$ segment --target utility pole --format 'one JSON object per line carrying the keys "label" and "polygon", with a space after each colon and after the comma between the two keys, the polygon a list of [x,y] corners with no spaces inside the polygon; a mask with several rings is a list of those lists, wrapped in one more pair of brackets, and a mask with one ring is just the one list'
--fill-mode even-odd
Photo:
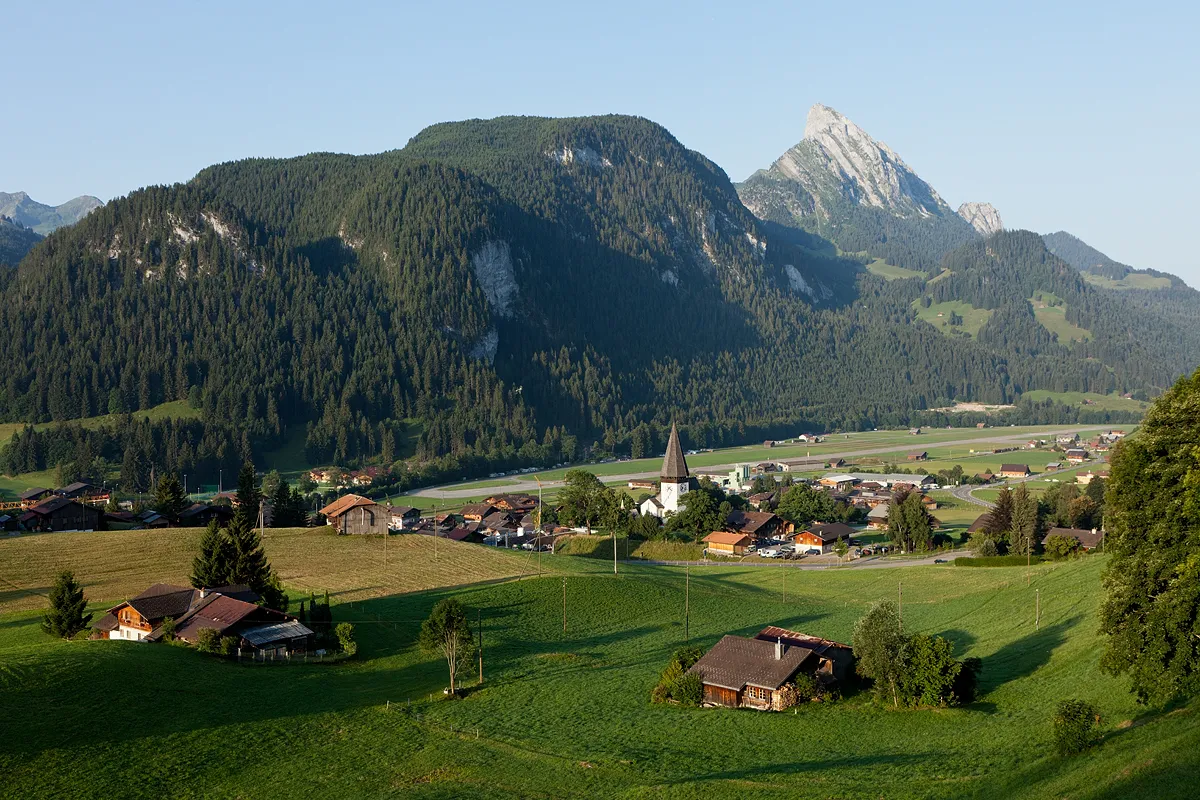
{"label": "utility pole", "polygon": [[483,642],[481,616],[481,609],[477,609],[478,650],[479,656],[479,683],[482,684],[484,680],[483,669]]}
{"label": "utility pole", "polygon": [[567,629],[567,609],[566,578],[565,575],[562,579],[562,585],[563,593],[562,597],[563,617],[563,632],[566,633]]}
{"label": "utility pole", "polygon": [[782,595],[782,603],[786,604],[786,567],[783,568]]}
{"label": "utility pole", "polygon": [[902,629],[902,582],[898,582],[898,621],[901,631]]}
{"label": "utility pole", "polygon": [[685,644],[690,644],[690,564],[685,564]]}

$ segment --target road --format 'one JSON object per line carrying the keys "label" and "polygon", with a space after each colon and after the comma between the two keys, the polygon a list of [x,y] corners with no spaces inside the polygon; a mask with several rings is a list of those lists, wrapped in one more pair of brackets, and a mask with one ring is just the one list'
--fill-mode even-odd
{"label": "road", "polygon": [[[536,493],[539,485],[533,479],[519,479],[502,487],[476,488],[448,488],[459,484],[413,490],[406,494],[436,499],[441,498],[448,500],[478,497],[489,492],[504,493]],[[939,448],[967,446],[978,444],[1002,444],[1025,441],[1033,437],[1048,438],[1061,434],[1078,433],[1085,430],[1094,430],[1096,426],[1067,427],[1043,431],[1033,434],[1027,432],[1003,436],[992,436],[937,442],[931,446]],[[907,452],[920,443],[919,437],[914,437],[914,441],[899,445],[894,445],[822,454],[821,460],[826,461],[836,458],[849,458],[893,452]],[[658,477],[658,470],[623,474],[600,476],[605,483],[617,483],[631,480],[652,479]],[[699,473],[717,473],[729,471],[742,461],[703,467],[693,472]],[[989,503],[970,497],[961,497],[967,501],[990,507]],[[542,488],[561,485],[562,481],[543,481]],[[586,469],[586,463],[578,468]]]}
{"label": "road", "polygon": [[779,561],[768,562],[764,561],[747,562],[731,561],[691,561],[623,560],[618,563],[662,565],[668,566],[723,567],[777,568],[805,570],[889,568],[932,565],[938,560],[952,561],[956,557],[973,555],[968,551],[957,551],[950,553],[939,553],[918,559],[900,559],[892,560],[885,557],[868,557],[854,560],[839,564],[833,561],[814,563]]}
{"label": "road", "polygon": [[[984,486],[965,484],[952,488],[951,493],[955,498],[989,509],[994,507],[995,503],[975,497],[973,492],[980,489],[1010,486],[1034,480],[1047,478],[1051,473],[1038,473],[1026,477],[1010,479],[1002,483]],[[1072,467],[1058,470],[1052,475],[1065,474],[1071,474],[1086,468],[1094,468],[1101,463],[1094,460]]]}

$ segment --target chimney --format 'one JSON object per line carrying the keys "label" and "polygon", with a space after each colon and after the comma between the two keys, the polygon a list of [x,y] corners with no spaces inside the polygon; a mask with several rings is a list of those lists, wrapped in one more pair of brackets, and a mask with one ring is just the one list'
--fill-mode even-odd
{"label": "chimney", "polygon": [[207,595],[207,590],[205,587],[201,587],[199,591],[200,591],[200,598],[202,599],[206,597]]}
{"label": "chimney", "polygon": [[784,650],[781,639],[777,638],[775,653],[776,660],[782,660],[783,656]]}

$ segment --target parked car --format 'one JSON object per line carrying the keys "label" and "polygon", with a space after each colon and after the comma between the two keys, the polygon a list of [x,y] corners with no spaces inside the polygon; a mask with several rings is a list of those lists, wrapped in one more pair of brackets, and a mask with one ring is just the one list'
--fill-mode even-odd
{"label": "parked car", "polygon": [[817,548],[809,548],[805,554],[811,556],[815,555],[816,556],[822,555],[821,549]]}
{"label": "parked car", "polygon": [[933,564],[942,564],[947,563],[949,562],[945,559],[935,559]]}
{"label": "parked car", "polygon": [[764,558],[776,558],[780,556],[780,551],[775,548],[768,548],[758,552],[758,556],[759,555]]}

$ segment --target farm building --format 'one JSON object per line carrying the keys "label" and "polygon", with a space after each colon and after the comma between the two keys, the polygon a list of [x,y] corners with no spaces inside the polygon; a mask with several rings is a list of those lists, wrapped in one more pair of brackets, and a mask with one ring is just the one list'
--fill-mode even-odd
{"label": "farm building", "polygon": [[1087,460],[1089,456],[1087,450],[1080,448],[1067,449],[1064,455],[1067,462],[1073,464],[1080,464]]}
{"label": "farm building", "polygon": [[906,461],[924,461],[928,459],[928,455],[927,451],[921,451],[910,453],[906,456]]}
{"label": "farm building", "polygon": [[747,498],[747,502],[756,509],[760,511],[774,507],[778,498],[776,492],[771,491],[752,494]]}
{"label": "farm building", "polygon": [[845,675],[849,664],[843,655],[850,652],[846,646],[779,628],[769,627],[752,639],[727,634],[688,670],[701,679],[704,705],[763,710],[782,710],[788,703],[781,690],[799,674],[811,674],[823,682],[833,682],[838,674]]}
{"label": "farm building", "polygon": [[846,474],[830,474],[821,478],[818,482],[821,486],[828,487],[839,492],[845,492],[850,490],[859,480],[852,475]]}
{"label": "farm building", "polygon": [[481,522],[483,519],[496,512],[498,509],[490,503],[486,502],[469,504],[462,507],[460,514],[464,520],[476,522]]}
{"label": "farm building", "polygon": [[848,545],[854,533],[854,529],[844,523],[837,522],[835,523],[815,523],[796,535],[794,540],[799,550],[811,548],[820,550],[822,554],[831,552],[839,539],[844,539]]}
{"label": "farm building", "polygon": [[392,516],[389,508],[365,497],[349,493],[321,509],[319,513],[326,517],[328,524],[340,534],[388,534]]}
{"label": "farm building", "polygon": [[868,528],[875,530],[887,529],[888,525],[889,503],[884,502],[871,509],[867,516],[867,520]]}
{"label": "farm building", "polygon": [[55,496],[41,501],[30,508],[20,518],[27,530],[44,531],[63,531],[94,530],[99,526],[102,516],[102,511],[68,497]]}
{"label": "farm building", "polygon": [[420,514],[419,510],[413,507],[403,506],[388,506],[388,512],[391,518],[389,524],[389,528],[393,530],[403,530],[410,529],[416,525],[420,519]]}
{"label": "farm building", "polygon": [[492,505],[496,510],[521,514],[534,510],[539,504],[538,499],[532,495],[524,494],[503,494],[487,498],[486,503]]}
{"label": "farm building", "polygon": [[715,553],[734,555],[744,555],[754,542],[754,537],[745,534],[717,531],[710,534],[703,539],[706,549]]}
{"label": "farm building", "polygon": [[1049,537],[1057,535],[1075,539],[1083,550],[1091,550],[1101,545],[1103,541],[1103,531],[1069,528],[1054,527],[1048,530],[1042,541],[1043,546]]}
{"label": "farm building", "polygon": [[22,503],[35,503],[45,499],[55,494],[52,490],[46,488],[34,487],[21,492],[18,497]]}
{"label": "farm building", "polygon": [[749,535],[756,538],[770,538],[779,533],[788,533],[792,527],[792,523],[786,522],[772,512],[749,512],[734,510],[729,513],[725,521],[725,526],[728,531]]}
{"label": "farm building", "polygon": [[999,473],[1001,477],[1008,478],[1020,478],[1027,477],[1032,474],[1027,464],[1013,464],[1007,463],[1002,465]]}

